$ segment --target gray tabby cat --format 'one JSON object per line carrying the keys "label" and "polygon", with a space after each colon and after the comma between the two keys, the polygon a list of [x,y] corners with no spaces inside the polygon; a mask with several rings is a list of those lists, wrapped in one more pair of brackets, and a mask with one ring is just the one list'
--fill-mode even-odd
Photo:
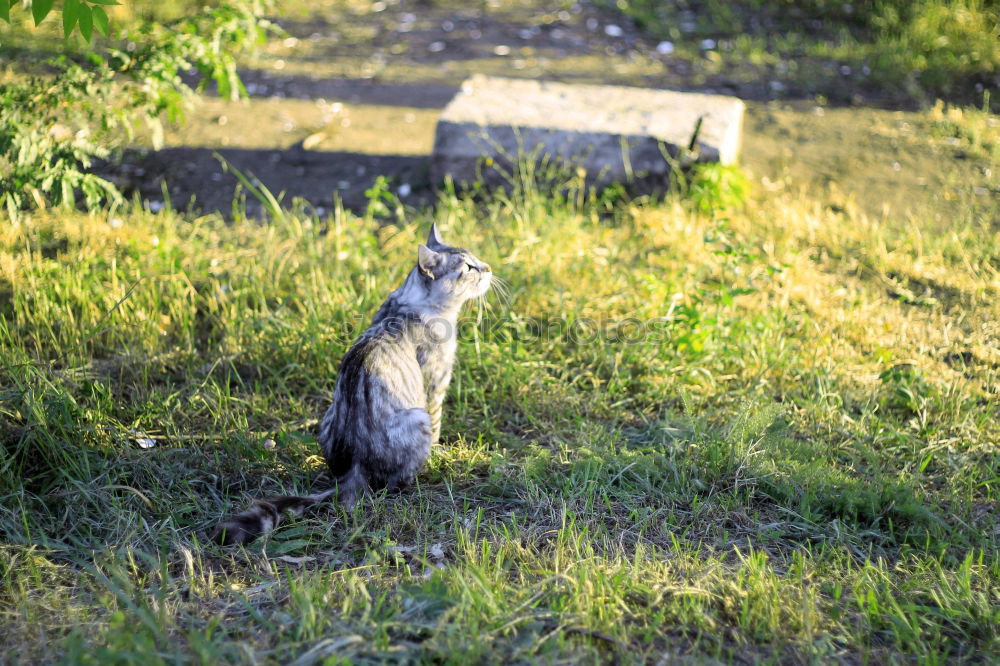
{"label": "gray tabby cat", "polygon": [[336,494],[342,504],[350,508],[362,492],[384,488],[399,489],[410,484],[429,456],[431,446],[439,440],[442,404],[451,377],[455,356],[458,312],[465,301],[485,295],[493,279],[490,267],[464,249],[446,245],[433,225],[426,244],[418,247],[417,263],[401,286],[392,293],[378,311],[371,324],[343,357],[332,402],[322,421],[318,442],[337,485],[334,489],[306,496],[282,496],[255,501],[252,508],[221,523],[213,532],[212,539],[225,545],[245,543],[274,528],[285,511],[296,514]]}

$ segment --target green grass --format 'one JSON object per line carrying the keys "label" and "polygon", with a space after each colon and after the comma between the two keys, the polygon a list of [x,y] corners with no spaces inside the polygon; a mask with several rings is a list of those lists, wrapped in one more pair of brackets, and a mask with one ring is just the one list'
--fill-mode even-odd
{"label": "green grass", "polygon": [[[474,200],[444,194],[435,212],[405,211],[390,223],[341,211],[321,220],[300,206],[267,223],[127,210],[101,214],[37,213],[0,228],[0,634],[10,661],[85,663],[593,662],[597,661],[974,662],[1000,658],[1000,563],[997,558],[1000,241],[987,218],[958,210],[948,229],[929,229],[916,219],[869,219],[851,208],[833,211],[793,192],[751,192],[737,171],[714,169],[695,178],[686,197],[632,201],[549,195],[534,187]],[[292,522],[243,551],[204,544],[202,532],[258,495],[326,487],[314,437],[317,419],[330,398],[341,354],[413,262],[414,247],[434,218],[451,239],[472,248],[511,284],[509,297],[467,314],[442,439],[415,488],[399,496],[376,495],[350,514],[332,507]]]}
{"label": "green grass", "polygon": [[[847,3],[836,0],[757,0],[690,2],[683,0],[620,0],[614,4],[653,37],[675,40],[677,52],[707,77],[723,75],[737,81],[771,78],[774,91],[796,97],[803,95],[857,102],[867,96],[889,104],[930,104],[938,97],[962,103],[980,103],[984,91],[993,91],[994,103],[1000,80],[1000,7],[995,0],[879,0]],[[719,43],[706,51],[701,43],[707,38]]]}

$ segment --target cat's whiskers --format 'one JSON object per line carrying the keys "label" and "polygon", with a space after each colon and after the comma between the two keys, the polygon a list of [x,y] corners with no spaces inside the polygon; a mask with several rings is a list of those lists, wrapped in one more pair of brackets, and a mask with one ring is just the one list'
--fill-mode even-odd
{"label": "cat's whiskers", "polygon": [[505,307],[509,307],[510,299],[510,288],[508,283],[502,278],[494,274],[492,281],[492,287],[491,291],[494,292],[501,303]]}

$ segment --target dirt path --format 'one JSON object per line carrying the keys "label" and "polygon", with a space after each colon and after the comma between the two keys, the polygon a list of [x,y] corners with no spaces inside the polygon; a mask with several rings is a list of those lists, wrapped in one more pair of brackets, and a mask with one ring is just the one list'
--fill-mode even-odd
{"label": "dirt path", "polygon": [[158,205],[165,181],[174,206],[228,211],[237,181],[220,167],[216,154],[290,201],[298,196],[324,214],[339,197],[350,208],[364,207],[364,192],[378,175],[386,175],[405,203],[422,206],[433,200],[426,168],[437,116],[465,78],[474,72],[555,80],[631,85],[732,94],[749,101],[743,162],[755,179],[770,187],[804,187],[831,206],[853,201],[873,215],[909,212],[946,222],[953,204],[995,207],[1000,182],[986,155],[967,155],[937,131],[926,113],[882,110],[868,106],[824,108],[812,101],[815,91],[775,82],[766,71],[713,71],[709,55],[703,63],[673,56],[665,46],[649,43],[623,17],[588,4],[563,4],[563,10],[541,10],[532,2],[483,2],[472,5],[443,2],[339,3],[280,21],[288,36],[271,41],[243,70],[251,100],[235,103],[206,97],[183,126],[168,133],[166,150],[133,155],[114,177]]}

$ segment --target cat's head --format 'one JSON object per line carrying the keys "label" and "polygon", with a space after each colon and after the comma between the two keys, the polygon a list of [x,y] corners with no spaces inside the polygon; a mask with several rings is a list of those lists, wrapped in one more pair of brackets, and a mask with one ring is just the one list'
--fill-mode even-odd
{"label": "cat's head", "polygon": [[446,309],[457,307],[466,301],[483,295],[490,289],[492,274],[490,266],[476,257],[467,249],[450,246],[440,238],[435,225],[432,225],[426,244],[419,244],[416,271],[416,275],[426,290],[426,299],[428,303]]}

